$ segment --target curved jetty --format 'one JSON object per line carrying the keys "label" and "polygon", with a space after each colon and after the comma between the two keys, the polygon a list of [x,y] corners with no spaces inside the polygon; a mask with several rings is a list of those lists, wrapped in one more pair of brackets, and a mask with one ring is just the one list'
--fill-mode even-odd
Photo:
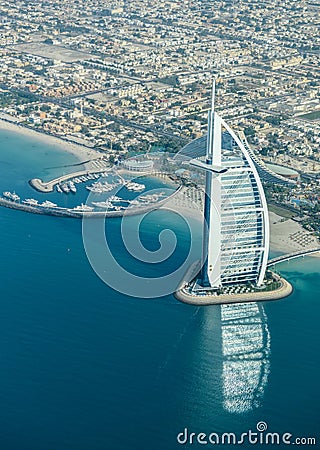
{"label": "curved jetty", "polygon": [[76,177],[87,175],[95,173],[101,173],[106,172],[111,169],[109,169],[106,167],[99,169],[97,168],[88,170],[84,170],[67,174],[56,178],[47,182],[45,182],[39,178],[36,178],[29,180],[29,184],[35,189],[40,192],[45,193],[53,192],[55,186],[65,181],[67,181]]}
{"label": "curved jetty", "polygon": [[120,210],[114,210],[110,211],[106,210],[102,211],[97,211],[90,207],[83,205],[73,208],[67,208],[56,206],[47,206],[42,204],[32,203],[26,203],[10,200],[0,196],[0,205],[12,209],[19,210],[36,214],[49,215],[53,216],[77,218],[82,218],[86,217],[90,218],[117,217],[121,217],[125,215],[139,215],[157,209],[166,203],[182,189],[182,185],[170,195],[153,203],[130,206]]}

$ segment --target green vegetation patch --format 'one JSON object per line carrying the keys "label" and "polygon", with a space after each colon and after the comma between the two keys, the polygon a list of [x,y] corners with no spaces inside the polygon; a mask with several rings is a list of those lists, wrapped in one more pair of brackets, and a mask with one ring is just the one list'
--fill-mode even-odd
{"label": "green vegetation patch", "polygon": [[315,121],[320,119],[320,110],[316,111],[315,111],[301,115],[298,116],[299,119],[303,119]]}
{"label": "green vegetation patch", "polygon": [[282,217],[289,219],[291,219],[297,215],[298,214],[288,209],[272,204],[269,204],[268,207],[269,211],[274,213]]}

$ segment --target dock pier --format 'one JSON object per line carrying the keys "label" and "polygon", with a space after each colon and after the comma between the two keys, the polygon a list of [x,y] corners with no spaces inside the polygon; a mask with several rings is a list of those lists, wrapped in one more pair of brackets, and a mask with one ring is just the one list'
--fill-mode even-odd
{"label": "dock pier", "polygon": [[100,169],[97,168],[93,169],[89,169],[71,173],[61,176],[46,182],[39,178],[36,178],[29,180],[29,184],[36,190],[42,193],[49,193],[54,191],[54,187],[59,184],[63,182],[67,181],[73,178],[85,175],[88,175],[92,173],[102,173],[112,170],[109,168],[105,167]]}
{"label": "dock pier", "polygon": [[84,211],[61,207],[45,207],[41,205],[31,205],[14,201],[1,197],[0,198],[0,206],[8,208],[27,212],[35,214],[74,218],[107,218],[138,215],[146,213],[158,209],[163,206],[173,198],[182,189],[182,185],[170,195],[163,199],[145,206],[130,206],[122,210],[116,211],[110,211],[106,210],[100,211]]}

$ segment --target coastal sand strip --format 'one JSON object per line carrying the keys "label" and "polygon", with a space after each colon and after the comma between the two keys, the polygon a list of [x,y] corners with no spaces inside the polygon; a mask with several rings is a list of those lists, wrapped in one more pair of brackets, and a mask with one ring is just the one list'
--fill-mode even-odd
{"label": "coastal sand strip", "polygon": [[11,120],[9,120],[9,116],[4,117],[3,114],[0,118],[0,129],[20,134],[24,136],[39,140],[45,144],[55,146],[61,150],[66,152],[71,153],[77,157],[80,163],[84,160],[92,159],[101,158],[102,154],[98,150],[78,144],[74,142],[68,141],[59,136],[55,136],[29,128]]}

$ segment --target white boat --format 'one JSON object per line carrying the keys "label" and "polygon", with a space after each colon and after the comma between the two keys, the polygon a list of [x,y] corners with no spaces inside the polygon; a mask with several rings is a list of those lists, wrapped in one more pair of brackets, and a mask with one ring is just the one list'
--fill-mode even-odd
{"label": "white boat", "polygon": [[14,201],[19,201],[20,199],[20,197],[14,192],[12,193],[8,191],[4,191],[6,192],[3,192],[3,197],[7,198]]}
{"label": "white boat", "polygon": [[72,209],[73,211],[86,212],[92,211],[94,208],[89,206],[82,203],[83,204],[79,205]]}
{"label": "white boat", "polygon": [[141,191],[145,189],[145,185],[143,184],[132,182],[127,182],[125,186],[128,190],[135,191]]}
{"label": "white boat", "polygon": [[148,195],[141,196],[140,195],[139,200],[144,203],[148,202],[156,202],[160,200],[160,198],[164,195],[160,194],[146,194]]}
{"label": "white boat", "polygon": [[20,198],[14,191],[12,195],[12,200],[15,201],[20,201]]}
{"label": "white boat", "polygon": [[112,208],[113,206],[111,202],[107,201],[103,201],[101,202],[92,202],[92,206],[93,205],[100,208]]}
{"label": "white boat", "polygon": [[68,193],[70,192],[70,188],[67,184],[63,184],[62,186],[61,184],[61,188],[64,193]]}
{"label": "white boat", "polygon": [[31,206],[38,206],[38,200],[34,199],[27,199],[23,200],[23,202],[24,203]]}
{"label": "white boat", "polygon": [[44,202],[39,206],[54,208],[58,206],[58,205],[52,202],[46,200],[45,202]]}
{"label": "white boat", "polygon": [[103,193],[103,190],[99,187],[90,186],[86,186],[86,189],[94,193]]}
{"label": "white boat", "polygon": [[55,186],[57,187],[56,188],[57,192],[62,193],[63,192],[59,184]]}
{"label": "white boat", "polygon": [[71,181],[70,180],[69,185],[70,190],[72,193],[76,193],[77,191],[77,190],[74,183]]}
{"label": "white boat", "polygon": [[113,183],[114,184],[110,184],[106,182],[104,185],[107,192],[110,191],[116,187],[117,185]]}

